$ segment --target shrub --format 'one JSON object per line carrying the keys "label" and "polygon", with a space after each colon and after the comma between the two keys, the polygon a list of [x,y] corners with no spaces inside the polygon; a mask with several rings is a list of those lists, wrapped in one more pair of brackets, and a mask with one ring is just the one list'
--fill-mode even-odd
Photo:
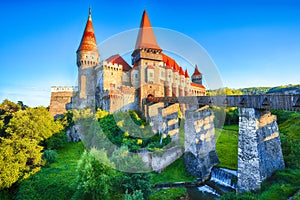
{"label": "shrub", "polygon": [[56,162],[57,158],[57,152],[54,150],[46,150],[43,152],[42,159],[46,161],[46,166],[48,166],[52,163]]}
{"label": "shrub", "polygon": [[47,150],[48,149],[50,149],[54,150],[52,149],[58,150],[65,146],[66,145],[68,141],[67,136],[65,131],[62,131],[62,132],[55,134],[51,137],[49,138],[45,141],[46,145]]}

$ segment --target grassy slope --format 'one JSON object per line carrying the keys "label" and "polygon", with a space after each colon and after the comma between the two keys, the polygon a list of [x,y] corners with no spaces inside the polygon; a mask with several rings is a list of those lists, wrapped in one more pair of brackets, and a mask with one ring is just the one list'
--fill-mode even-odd
{"label": "grassy slope", "polygon": [[238,148],[238,125],[232,125],[228,126],[224,126],[223,129],[216,129],[216,138],[217,140],[216,149],[220,162],[217,166],[220,167],[228,168],[230,169],[237,170],[237,166]]}
{"label": "grassy slope", "polygon": [[74,192],[76,187],[73,183],[76,178],[76,169],[77,163],[84,149],[83,143],[68,143],[64,148],[58,151],[58,159],[56,163],[51,164],[49,168],[42,168],[42,170],[35,175],[23,181],[20,185],[17,195],[17,199],[42,199],[40,200],[49,199],[53,200],[58,199],[70,199]]}

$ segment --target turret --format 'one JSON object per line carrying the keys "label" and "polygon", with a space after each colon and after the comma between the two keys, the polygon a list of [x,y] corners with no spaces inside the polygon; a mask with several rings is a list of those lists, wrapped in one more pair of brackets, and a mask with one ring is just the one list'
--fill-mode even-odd
{"label": "turret", "polygon": [[[161,53],[162,49],[158,46],[148,15],[146,11],[144,10],[142,17],[138,34],[136,42],[135,49],[132,54],[132,64],[135,66],[131,73],[135,73],[132,76],[135,86],[138,85],[139,91],[139,106],[142,111],[142,100],[146,98],[149,94],[154,95],[156,93],[164,97],[164,93],[158,93],[161,89],[155,89],[154,85],[150,87],[149,83],[150,84],[156,84],[159,80],[158,68],[157,67],[162,65],[162,57]],[[146,89],[145,83],[149,85],[149,89]]]}
{"label": "turret", "polygon": [[99,65],[100,60],[100,56],[97,45],[93,27],[92,23],[91,8],[89,10],[88,18],[78,50],[76,51],[77,57],[78,75],[79,103],[78,107],[80,108],[87,107],[94,108],[95,104],[95,97],[96,79],[95,66]]}
{"label": "turret", "polygon": [[195,69],[195,70],[191,78],[192,78],[192,82],[202,85],[202,73],[198,70],[198,66],[196,64]]}

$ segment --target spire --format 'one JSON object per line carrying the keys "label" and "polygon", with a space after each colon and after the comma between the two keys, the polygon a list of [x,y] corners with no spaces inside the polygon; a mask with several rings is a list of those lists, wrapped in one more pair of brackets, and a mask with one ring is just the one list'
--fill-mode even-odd
{"label": "spire", "polygon": [[196,76],[201,75],[201,72],[199,72],[198,67],[199,66],[195,65],[195,70],[192,76]]}
{"label": "spire", "polygon": [[185,71],[185,78],[189,78],[189,77],[187,69]]}
{"label": "spire", "polygon": [[156,40],[151,24],[147,13],[146,10],[144,10],[142,18],[140,25],[140,27],[136,43],[135,49],[146,48],[161,50],[156,41]]}
{"label": "spire", "polygon": [[92,23],[91,11],[91,7],[90,6],[89,11],[88,18],[84,32],[82,37],[81,42],[77,51],[85,50],[92,51],[98,51],[96,40],[94,32],[94,29]]}

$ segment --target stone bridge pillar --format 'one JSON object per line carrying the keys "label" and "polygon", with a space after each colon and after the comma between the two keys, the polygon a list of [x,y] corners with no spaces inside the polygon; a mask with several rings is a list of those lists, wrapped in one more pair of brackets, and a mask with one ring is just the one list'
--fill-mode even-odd
{"label": "stone bridge pillar", "polygon": [[239,192],[259,189],[262,181],[271,176],[274,171],[280,169],[284,169],[284,162],[281,149],[281,145],[278,128],[275,115],[271,115],[269,111],[259,110],[252,108],[239,108],[239,127],[238,150],[238,176],[237,191]]}
{"label": "stone bridge pillar", "polygon": [[216,153],[216,142],[214,125],[213,121],[214,117],[212,111],[208,109],[208,106],[206,106],[197,110],[187,110],[185,113],[185,153],[184,158],[187,171],[191,174],[200,178],[202,181],[208,178],[212,168],[214,166],[219,163],[218,157]]}

